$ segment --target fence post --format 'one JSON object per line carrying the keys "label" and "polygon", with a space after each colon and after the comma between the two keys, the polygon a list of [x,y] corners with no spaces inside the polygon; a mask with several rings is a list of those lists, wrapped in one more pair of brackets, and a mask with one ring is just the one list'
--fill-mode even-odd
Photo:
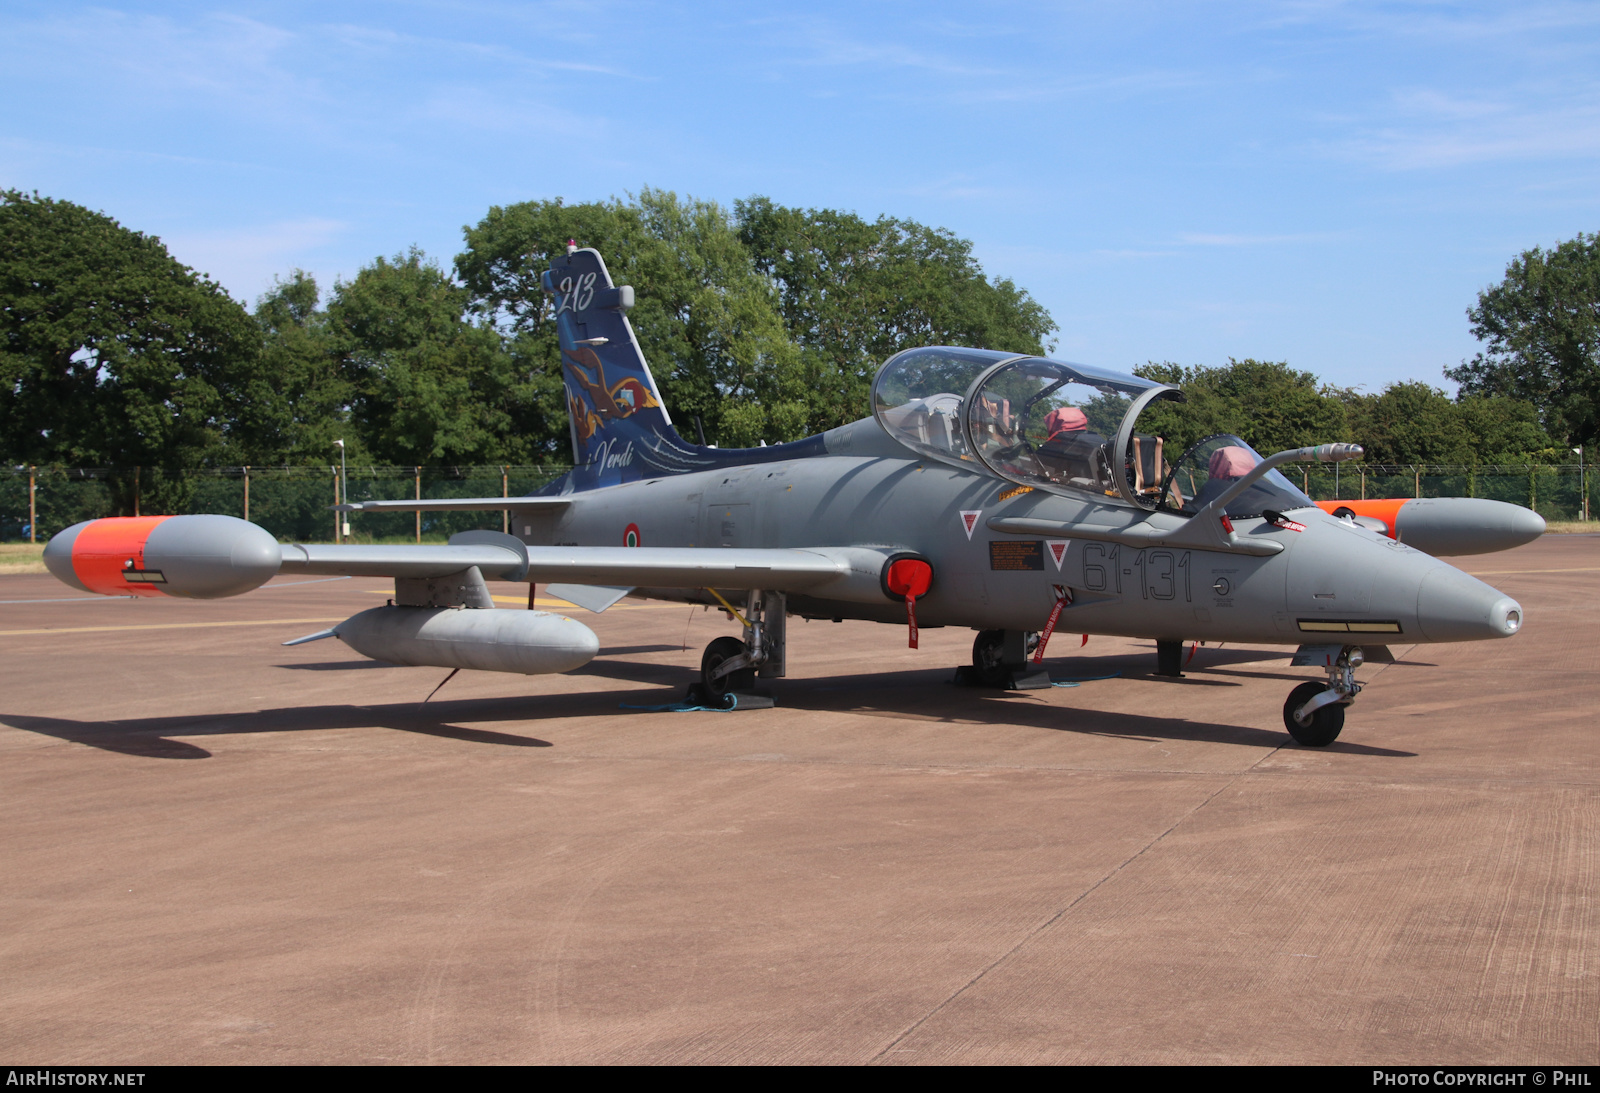
{"label": "fence post", "polygon": [[1529,505],[1530,510],[1536,511],[1536,502],[1537,498],[1536,487],[1536,466],[1529,464],[1529,490],[1530,494]]}
{"label": "fence post", "polygon": [[1361,491],[1360,499],[1364,501],[1366,498],[1366,473],[1364,465],[1360,469],[1361,481],[1360,489]]}
{"label": "fence post", "polygon": [[[420,508],[415,514],[415,527],[416,541],[419,545],[422,541],[421,535],[422,519],[422,514]],[[421,466],[415,466],[415,499],[420,502],[422,498],[420,479]]]}
{"label": "fence post", "polygon": [[333,483],[334,499],[335,503],[333,515],[334,519],[334,543],[341,543],[341,527],[343,514],[338,510],[339,503],[341,505],[338,468],[330,464],[330,470]]}
{"label": "fence post", "polygon": [[248,522],[250,518],[250,468],[247,464],[243,469],[243,519]]}
{"label": "fence post", "polygon": [[1420,467],[1414,465],[1414,498],[1420,498]]}
{"label": "fence post", "polygon": [[[509,494],[508,489],[508,467],[502,464],[502,483],[503,489],[502,494],[503,498],[508,498]],[[503,534],[509,534],[509,510],[502,509],[503,527]]]}
{"label": "fence post", "polygon": [[36,510],[35,499],[36,477],[36,466],[30,464],[29,471],[29,543],[36,543]]}

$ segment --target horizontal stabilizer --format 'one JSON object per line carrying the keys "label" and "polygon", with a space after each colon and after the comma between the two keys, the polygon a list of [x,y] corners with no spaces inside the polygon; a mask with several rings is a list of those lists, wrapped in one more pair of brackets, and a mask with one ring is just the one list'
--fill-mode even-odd
{"label": "horizontal stabilizer", "polygon": [[359,512],[410,512],[509,511],[538,510],[558,511],[571,505],[569,499],[558,497],[492,497],[488,498],[470,498],[378,500],[338,505],[333,507],[338,511]]}

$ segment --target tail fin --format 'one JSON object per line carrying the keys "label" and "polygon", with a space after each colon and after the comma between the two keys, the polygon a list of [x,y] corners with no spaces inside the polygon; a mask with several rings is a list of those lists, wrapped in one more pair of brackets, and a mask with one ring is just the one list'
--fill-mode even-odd
{"label": "tail fin", "polygon": [[567,482],[572,490],[585,490],[622,482],[708,469],[717,466],[823,454],[821,437],[770,448],[722,451],[685,442],[675,430],[626,314],[635,301],[632,286],[614,286],[599,251],[569,245],[567,253],[554,259],[542,279],[543,290],[553,296],[575,464]]}
{"label": "tail fin", "polygon": [[687,448],[677,435],[625,312],[635,303],[632,286],[614,286],[600,254],[595,249],[569,246],[567,254],[556,257],[542,279],[543,290],[553,296],[574,457],[573,487],[583,489],[652,475],[639,463],[659,447]]}

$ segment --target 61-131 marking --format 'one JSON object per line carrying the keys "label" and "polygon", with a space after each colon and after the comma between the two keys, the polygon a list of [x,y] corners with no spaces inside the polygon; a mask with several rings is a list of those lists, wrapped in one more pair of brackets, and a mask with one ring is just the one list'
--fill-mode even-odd
{"label": "61-131 marking", "polygon": [[1122,575],[1138,572],[1137,581],[1143,600],[1175,601],[1180,583],[1185,602],[1192,602],[1192,577],[1191,552],[1139,549],[1125,570],[1121,564],[1121,546],[1098,543],[1085,543],[1083,551],[1085,588],[1090,591],[1107,591],[1108,587],[1119,595],[1123,592]]}

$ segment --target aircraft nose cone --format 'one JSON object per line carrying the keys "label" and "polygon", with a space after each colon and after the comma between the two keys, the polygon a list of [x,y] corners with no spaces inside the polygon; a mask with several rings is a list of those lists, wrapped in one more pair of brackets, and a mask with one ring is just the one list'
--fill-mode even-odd
{"label": "aircraft nose cone", "polygon": [[1521,629],[1524,613],[1518,602],[1489,585],[1454,568],[1441,565],[1427,574],[1418,589],[1418,624],[1429,641],[1462,641],[1509,637]]}

